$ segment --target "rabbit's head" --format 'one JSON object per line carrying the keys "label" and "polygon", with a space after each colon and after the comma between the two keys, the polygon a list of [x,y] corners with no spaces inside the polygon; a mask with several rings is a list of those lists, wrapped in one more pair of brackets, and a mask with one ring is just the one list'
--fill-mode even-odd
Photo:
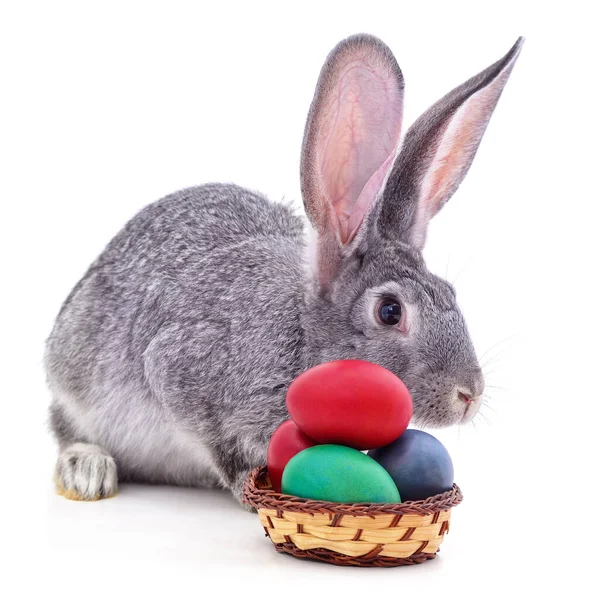
{"label": "rabbit's head", "polygon": [[446,95],[416,121],[400,142],[404,86],[403,77],[393,54],[380,40],[365,34],[345,39],[331,52],[320,75],[306,125],[301,159],[301,184],[306,212],[317,233],[316,260],[304,319],[310,363],[346,358],[358,358],[381,364],[401,377],[413,395],[415,422],[432,426],[443,426],[470,421],[478,410],[484,387],[483,376],[452,286],[427,270],[421,254],[429,220],[442,208],[463,179],[471,163],[491,115],[521,49],[522,39],[500,60]]}

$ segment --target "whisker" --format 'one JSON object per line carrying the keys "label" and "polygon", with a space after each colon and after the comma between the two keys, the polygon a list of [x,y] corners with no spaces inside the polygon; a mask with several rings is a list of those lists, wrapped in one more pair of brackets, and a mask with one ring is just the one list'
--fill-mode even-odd
{"label": "whisker", "polygon": [[469,265],[472,259],[470,257],[459,271],[452,282],[450,283],[454,286],[456,282],[461,275]]}
{"label": "whisker", "polygon": [[503,360],[504,351],[501,352],[489,358],[484,362],[479,361],[481,368],[484,369],[500,362]]}
{"label": "whisker", "polygon": [[446,270],[444,278],[447,282],[448,280],[448,273],[449,269],[450,257],[451,255],[449,254],[447,261]]}
{"label": "whisker", "polygon": [[482,371],[484,377],[484,379],[490,377],[494,377],[492,376],[496,375],[500,373],[496,370],[492,370],[490,371],[486,371],[484,372]]}
{"label": "whisker", "polygon": [[500,340],[491,346],[483,353],[479,359],[480,362],[486,355],[497,347],[504,343],[508,342],[516,337],[516,334],[513,334],[509,336]]}
{"label": "whisker", "polygon": [[494,366],[490,369],[492,370],[484,371],[482,372],[484,376],[484,378],[487,377],[491,377],[495,375],[497,375],[501,372],[497,369],[498,368]]}
{"label": "whisker", "polygon": [[478,413],[475,418],[481,418],[487,425],[492,426],[492,424],[491,422],[484,414]]}
{"label": "whisker", "polygon": [[484,413],[480,413],[480,415],[485,421],[488,425],[492,426],[492,422]]}

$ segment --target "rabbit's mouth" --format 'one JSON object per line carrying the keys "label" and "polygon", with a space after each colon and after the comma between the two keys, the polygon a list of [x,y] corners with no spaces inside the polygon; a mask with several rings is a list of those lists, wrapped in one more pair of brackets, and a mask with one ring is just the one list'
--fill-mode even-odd
{"label": "rabbit's mouth", "polygon": [[463,425],[469,423],[475,416],[478,412],[482,400],[481,396],[475,398],[463,393],[459,391],[457,395],[457,401],[464,404],[464,410],[462,416],[460,417],[459,424]]}

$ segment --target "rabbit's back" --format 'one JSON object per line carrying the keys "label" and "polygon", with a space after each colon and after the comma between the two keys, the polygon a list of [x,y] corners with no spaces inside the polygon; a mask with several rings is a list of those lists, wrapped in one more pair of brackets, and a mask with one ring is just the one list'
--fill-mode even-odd
{"label": "rabbit's back", "polygon": [[[270,202],[261,196],[235,185],[212,184],[186,189],[168,196],[144,208],[116,235],[72,291],[63,305],[48,343],[48,350],[56,349],[64,359],[66,345],[79,352],[84,344],[98,352],[106,346],[92,343],[93,339],[101,337],[108,341],[126,330],[134,334],[136,324],[151,338],[150,331],[164,322],[191,317],[213,318],[213,302],[220,299],[238,278],[252,279],[252,284],[262,279],[264,284],[295,287],[296,276],[301,281],[299,253],[302,247],[303,225],[301,219],[283,205]],[[151,317],[151,323],[138,321],[145,312]],[[285,255],[287,259],[268,262]],[[137,339],[136,335],[129,335],[130,341]],[[81,363],[76,370],[86,370]],[[276,273],[277,277],[267,278],[271,273]],[[80,361],[89,366],[92,362]]]}
{"label": "rabbit's back", "polygon": [[127,264],[130,268],[146,267],[152,271],[157,267],[163,272],[169,271],[175,258],[183,260],[186,254],[194,254],[198,251],[206,252],[236,245],[247,239],[258,237],[274,237],[300,241],[303,234],[303,222],[287,206],[271,202],[261,195],[233,184],[208,184],[179,191],[150,204],[138,213],[109,244],[97,262],[105,264],[126,254]]}
{"label": "rabbit's back", "polygon": [[[69,442],[82,436],[109,449],[119,463],[126,465],[125,450],[117,446],[122,439],[130,439],[130,427],[146,428],[149,423],[135,423],[139,414],[155,423],[162,419],[163,398],[155,398],[160,386],[171,401],[165,408],[185,419],[189,414],[208,435],[221,438],[234,427],[233,423],[252,423],[260,419],[259,410],[283,418],[283,388],[299,370],[300,322],[304,281],[302,269],[303,223],[290,209],[237,186],[213,184],[184,190],[158,201],[139,212],[109,244],[65,301],[47,344],[46,361],[49,383],[54,392],[53,425],[59,437]],[[252,390],[261,395],[264,389],[279,389],[279,403],[271,408],[241,402]],[[141,479],[165,479],[157,474],[143,473]]]}

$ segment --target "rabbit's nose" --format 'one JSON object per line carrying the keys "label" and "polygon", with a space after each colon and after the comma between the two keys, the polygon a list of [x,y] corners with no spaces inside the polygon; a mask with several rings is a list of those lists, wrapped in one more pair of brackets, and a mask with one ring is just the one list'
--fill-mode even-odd
{"label": "rabbit's nose", "polygon": [[484,390],[484,381],[482,373],[480,371],[467,386],[465,385],[457,387],[457,398],[468,405],[480,399]]}
{"label": "rabbit's nose", "polygon": [[474,400],[470,395],[459,390],[457,394],[458,399],[463,402],[467,404],[471,404]]}

